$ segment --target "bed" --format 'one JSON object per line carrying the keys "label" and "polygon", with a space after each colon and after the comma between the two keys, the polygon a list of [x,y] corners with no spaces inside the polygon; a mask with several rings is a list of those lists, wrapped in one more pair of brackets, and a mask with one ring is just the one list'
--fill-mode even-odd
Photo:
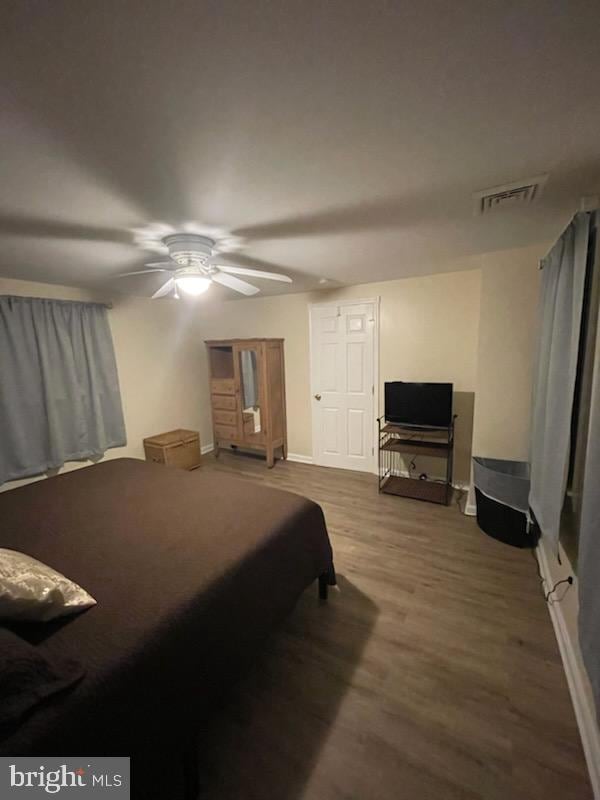
{"label": "bed", "polygon": [[319,577],[321,592],[334,580],[332,553],[321,508],[305,498],[218,473],[187,472],[131,459],[115,459],[0,494],[0,546],[20,550],[52,566],[90,591],[99,605],[75,617],[58,622],[18,626],[17,632],[51,654],[71,655],[81,662],[87,674],[77,686],[38,708],[0,743],[0,754],[129,755],[150,761],[155,753],[182,753],[189,736],[201,723],[213,699],[234,679],[260,642],[287,615],[302,592]]}

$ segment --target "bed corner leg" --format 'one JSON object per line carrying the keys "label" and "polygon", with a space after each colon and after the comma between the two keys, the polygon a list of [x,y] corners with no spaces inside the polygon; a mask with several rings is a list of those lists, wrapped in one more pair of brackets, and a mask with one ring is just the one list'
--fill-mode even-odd
{"label": "bed corner leg", "polygon": [[328,585],[333,586],[337,586],[337,580],[335,568],[333,562],[329,568],[327,572],[327,579]]}
{"label": "bed corner leg", "polygon": [[337,582],[335,570],[333,562],[326,571],[320,574],[318,579],[319,595],[319,599],[326,600],[328,597],[328,587],[337,585]]}

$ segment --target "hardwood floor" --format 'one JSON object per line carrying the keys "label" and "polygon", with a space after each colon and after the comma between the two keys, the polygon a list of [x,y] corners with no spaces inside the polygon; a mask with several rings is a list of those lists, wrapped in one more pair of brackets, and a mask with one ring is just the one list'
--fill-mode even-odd
{"label": "hardwood floor", "polygon": [[307,591],[281,630],[274,635],[252,670],[234,690],[225,707],[202,739],[201,761],[203,780],[201,797],[222,800],[492,800],[584,800],[592,796],[575,719],[551,623],[540,593],[532,555],[489,539],[458,509],[378,494],[375,476],[285,462],[268,471],[262,461],[247,456],[222,453],[219,460],[205,456],[202,469],[232,472],[247,479],[303,494],[322,504],[334,550],[339,583],[325,604],[317,600],[315,585]]}

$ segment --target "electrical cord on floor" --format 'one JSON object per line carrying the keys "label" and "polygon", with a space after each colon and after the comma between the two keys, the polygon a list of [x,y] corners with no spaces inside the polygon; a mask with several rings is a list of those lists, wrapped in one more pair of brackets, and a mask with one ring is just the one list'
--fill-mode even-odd
{"label": "electrical cord on floor", "polygon": [[551,597],[560,585],[567,584],[570,586],[573,584],[573,576],[569,575],[567,578],[559,580],[547,593],[544,588],[545,580],[542,574],[539,561],[535,551],[537,547],[533,547],[529,549],[536,563],[537,576],[538,576],[540,587],[544,601],[551,604],[555,602],[560,602],[564,597],[568,589],[565,590],[559,598]]}

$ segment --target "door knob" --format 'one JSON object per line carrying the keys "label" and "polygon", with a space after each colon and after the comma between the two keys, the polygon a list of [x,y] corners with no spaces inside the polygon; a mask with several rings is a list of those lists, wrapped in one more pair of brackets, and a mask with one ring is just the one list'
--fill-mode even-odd
{"label": "door knob", "polygon": [[314,395],[314,398],[318,401],[322,400],[321,399],[321,394],[318,393]]}

